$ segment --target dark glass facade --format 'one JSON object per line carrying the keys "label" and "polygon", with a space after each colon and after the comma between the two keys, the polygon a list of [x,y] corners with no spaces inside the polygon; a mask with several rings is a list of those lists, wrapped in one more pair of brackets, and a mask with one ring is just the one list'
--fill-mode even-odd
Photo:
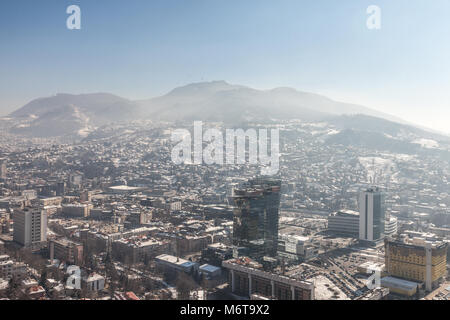
{"label": "dark glass facade", "polygon": [[249,248],[251,255],[256,257],[267,256],[275,257],[277,252],[280,193],[281,181],[277,179],[267,178],[259,178],[250,180],[240,187],[233,190],[234,213],[233,234],[233,244],[237,246],[245,247]]}

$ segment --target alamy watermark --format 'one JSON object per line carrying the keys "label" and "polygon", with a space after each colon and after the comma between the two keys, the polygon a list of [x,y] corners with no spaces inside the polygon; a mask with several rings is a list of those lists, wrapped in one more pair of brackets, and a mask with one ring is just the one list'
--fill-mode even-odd
{"label": "alamy watermark", "polygon": [[379,6],[375,5],[371,5],[367,8],[366,12],[369,16],[366,22],[366,25],[369,30],[377,30],[381,29],[381,9]]}
{"label": "alamy watermark", "polygon": [[[217,165],[248,164],[261,166],[261,174],[266,175],[274,175],[278,173],[279,169],[279,129],[270,129],[270,137],[269,134],[269,129],[226,129],[225,134],[218,129],[214,128],[206,129],[203,133],[203,125],[202,121],[195,121],[194,124],[193,140],[191,133],[186,129],[177,129],[172,131],[171,138],[172,143],[176,143],[171,152],[171,158],[173,163],[178,164],[198,164]],[[202,147],[206,144],[205,148]]]}
{"label": "alamy watermark", "polygon": [[66,21],[66,23],[67,29],[72,30],[80,30],[81,28],[81,10],[79,6],[77,5],[72,5],[68,7],[67,8],[66,13],[70,15],[69,16]]}
{"label": "alamy watermark", "polygon": [[[81,8],[77,5],[71,5],[67,7],[66,12],[69,16],[66,21],[67,29],[72,30],[81,30]],[[376,5],[371,5],[367,7],[366,12],[369,15],[366,21],[366,25],[369,30],[377,30],[381,29],[381,8]]]}
{"label": "alamy watermark", "polygon": [[380,270],[368,270],[372,272],[373,272],[367,280],[366,284],[367,288],[372,290],[373,289],[380,288],[381,286],[381,274]]}
{"label": "alamy watermark", "polygon": [[81,272],[79,267],[75,265],[69,265],[67,269],[67,273],[70,275],[67,280],[66,282],[66,286],[75,289],[81,289]]}

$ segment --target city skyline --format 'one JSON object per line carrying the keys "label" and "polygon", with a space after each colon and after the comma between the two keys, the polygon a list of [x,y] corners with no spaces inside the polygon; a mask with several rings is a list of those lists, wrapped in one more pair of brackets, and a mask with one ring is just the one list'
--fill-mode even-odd
{"label": "city skyline", "polygon": [[86,301],[142,301],[140,305],[152,304],[169,318],[188,316],[219,318],[286,314],[282,300],[292,300],[292,308],[310,305],[317,310],[315,301],[402,300],[419,304],[419,300],[450,301],[450,90],[450,41],[449,0],[395,0],[245,0],[95,0],[0,0],[0,305],[16,300],[65,301],[86,305]]}
{"label": "city skyline", "polygon": [[[0,115],[4,116],[34,99],[60,93],[110,92],[131,99],[142,99],[163,95],[175,87],[196,82],[222,80],[261,89],[280,87],[292,87],[298,90],[322,94],[339,101],[360,104],[392,115],[418,125],[448,133],[449,74],[450,66],[448,59],[450,48],[447,40],[450,30],[445,14],[450,5],[444,1],[425,4],[419,1],[370,1],[311,4],[305,1],[287,1],[276,3],[272,1],[222,2],[194,1],[188,4],[175,1],[131,2],[125,8],[117,1],[77,1],[82,13],[81,30],[68,30],[65,25],[67,17],[66,8],[72,3],[56,1],[41,1],[40,5],[30,10],[31,1],[3,2],[0,6],[0,35],[4,48],[0,54],[0,67],[5,71],[0,78]],[[377,4],[381,10],[381,30],[369,30],[366,25],[368,5]]]}

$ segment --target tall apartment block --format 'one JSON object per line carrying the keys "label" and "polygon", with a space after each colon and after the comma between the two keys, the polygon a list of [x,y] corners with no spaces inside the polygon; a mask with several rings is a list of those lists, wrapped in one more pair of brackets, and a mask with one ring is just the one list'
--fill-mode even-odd
{"label": "tall apartment block", "polygon": [[267,256],[276,257],[278,240],[278,230],[281,180],[270,178],[257,178],[248,181],[241,186],[233,190],[234,213],[233,226],[233,245],[248,248],[251,255],[257,257]]}
{"label": "tall apartment block", "polygon": [[379,188],[375,187],[376,188],[370,188],[360,193],[359,200],[360,221],[359,226],[359,239],[369,241],[377,241],[384,238],[386,213],[385,206],[384,194]]}
{"label": "tall apartment block", "polygon": [[13,217],[14,227],[13,237],[14,241],[26,247],[32,247],[40,244],[47,241],[47,215],[45,210],[39,209],[25,209],[23,210],[14,211]]}

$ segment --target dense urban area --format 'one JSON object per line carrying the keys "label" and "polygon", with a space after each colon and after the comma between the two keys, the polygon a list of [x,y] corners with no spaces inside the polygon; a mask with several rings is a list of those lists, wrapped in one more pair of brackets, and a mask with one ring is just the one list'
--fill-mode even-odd
{"label": "dense urban area", "polygon": [[[450,279],[448,275],[450,228],[450,162],[431,148],[429,153],[377,151],[358,144],[349,145],[332,139],[337,129],[328,123],[288,120],[270,124],[249,123],[248,128],[278,128],[280,139],[280,169],[277,175],[269,177],[262,175],[259,165],[241,164],[212,165],[174,164],[171,159],[171,131],[181,127],[192,130],[192,123],[143,121],[105,125],[77,140],[29,137],[10,134],[5,128],[0,137],[0,299],[63,300],[73,299],[128,300],[190,299],[195,300],[249,299],[254,300],[307,300],[450,299]],[[224,131],[223,124],[210,122],[206,125]]]}

